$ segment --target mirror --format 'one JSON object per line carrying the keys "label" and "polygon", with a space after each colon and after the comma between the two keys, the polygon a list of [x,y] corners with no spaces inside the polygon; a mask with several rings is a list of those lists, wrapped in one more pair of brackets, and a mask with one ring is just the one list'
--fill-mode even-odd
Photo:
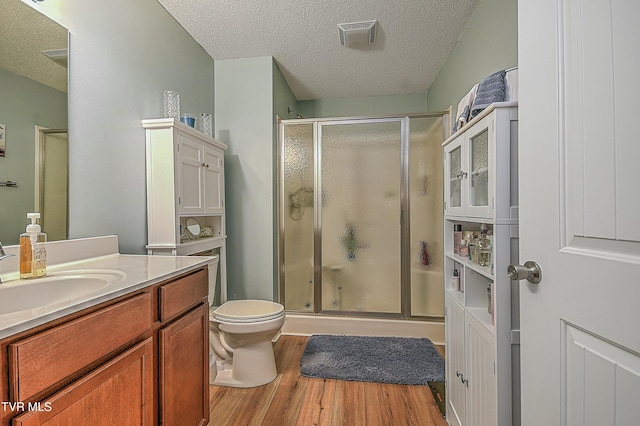
{"label": "mirror", "polygon": [[191,217],[187,219],[186,224],[186,232],[188,239],[196,239],[200,237],[201,229],[201,227],[199,223],[195,218]]}
{"label": "mirror", "polygon": [[0,186],[0,241],[5,245],[16,244],[27,223],[26,212],[39,211],[42,217],[41,224],[50,240],[67,239],[67,143],[67,108],[68,74],[67,70],[68,30],[20,0],[1,0],[0,5],[0,90],[2,101],[0,105],[0,124],[3,128],[3,139],[0,145],[0,183],[9,181],[16,182],[15,186]]}

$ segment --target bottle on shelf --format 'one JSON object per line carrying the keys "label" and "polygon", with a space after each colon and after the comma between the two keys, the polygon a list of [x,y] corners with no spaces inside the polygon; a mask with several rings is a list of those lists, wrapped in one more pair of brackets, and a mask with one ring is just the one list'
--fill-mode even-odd
{"label": "bottle on shelf", "polygon": [[462,239],[462,225],[460,224],[454,224],[453,227],[453,250],[454,254],[460,254],[459,252]]}
{"label": "bottle on shelf", "polygon": [[463,239],[462,241],[461,239],[461,244],[459,250],[459,255],[464,257],[468,257],[469,251],[468,243],[467,240]]}
{"label": "bottle on shelf", "polygon": [[472,261],[477,264],[481,266],[491,266],[491,242],[487,235],[487,226],[484,224],[481,225],[480,237],[474,240],[474,243],[472,249]]}
{"label": "bottle on shelf", "polygon": [[458,268],[453,270],[452,283],[452,288],[457,291],[460,291],[460,280]]}

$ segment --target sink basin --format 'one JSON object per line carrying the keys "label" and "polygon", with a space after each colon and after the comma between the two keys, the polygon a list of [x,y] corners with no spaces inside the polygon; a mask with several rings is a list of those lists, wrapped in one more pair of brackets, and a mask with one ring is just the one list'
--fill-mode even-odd
{"label": "sink basin", "polygon": [[53,273],[41,278],[25,280],[18,280],[8,281],[0,285],[0,315],[41,308],[47,309],[52,306],[81,300],[99,292],[116,283],[123,281],[127,275],[119,271],[111,270],[78,270]]}

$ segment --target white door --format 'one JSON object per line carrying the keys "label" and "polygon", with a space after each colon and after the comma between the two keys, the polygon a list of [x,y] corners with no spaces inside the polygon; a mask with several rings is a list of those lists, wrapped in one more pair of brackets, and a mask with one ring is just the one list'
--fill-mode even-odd
{"label": "white door", "polygon": [[538,285],[520,281],[522,408],[522,425],[640,425],[640,192],[637,181],[640,147],[636,130],[640,115],[640,58],[638,54],[640,3],[636,0],[520,0],[519,5],[519,81],[520,261],[534,260],[541,266],[542,280]]}

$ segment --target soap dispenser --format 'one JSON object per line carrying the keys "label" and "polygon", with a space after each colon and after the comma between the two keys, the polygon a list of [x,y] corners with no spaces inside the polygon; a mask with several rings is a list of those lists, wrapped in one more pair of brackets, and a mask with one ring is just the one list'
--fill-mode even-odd
{"label": "soap dispenser", "polygon": [[46,275],[46,247],[47,237],[45,233],[41,232],[41,228],[37,221],[40,217],[40,213],[28,213],[26,217],[32,221],[26,228],[26,232],[20,235],[20,278],[25,279],[42,277]]}

